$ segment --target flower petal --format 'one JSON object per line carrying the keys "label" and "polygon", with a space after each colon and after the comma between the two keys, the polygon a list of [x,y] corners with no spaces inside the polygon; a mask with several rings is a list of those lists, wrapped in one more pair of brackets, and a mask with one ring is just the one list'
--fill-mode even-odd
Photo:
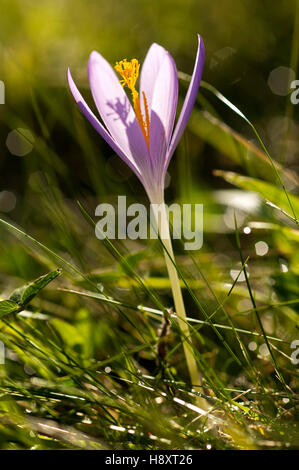
{"label": "flower petal", "polygon": [[167,52],[163,47],[155,43],[153,43],[149,49],[146,56],[141,69],[140,80],[140,98],[142,106],[144,112],[142,92],[145,93],[148,105],[149,111],[151,110],[152,99],[154,91],[155,85],[156,80],[161,66]]}
{"label": "flower petal", "polygon": [[107,61],[98,53],[95,51],[91,53],[88,65],[88,72],[91,91],[96,105],[101,117],[112,137],[126,155],[131,155],[140,169],[148,158],[148,152],[145,140],[133,109],[128,98],[113,69]]}
{"label": "flower petal", "polygon": [[167,169],[169,162],[180,139],[184,131],[188,121],[195,102],[196,98],[202,75],[205,53],[204,44],[202,38],[198,34],[198,47],[196,59],[194,68],[191,80],[184,102],[178,121],[176,125],[168,152],[165,171]]}
{"label": "flower petal", "polygon": [[67,71],[67,78],[70,89],[73,96],[76,102],[83,113],[97,131],[111,147],[125,162],[135,173],[140,178],[140,172],[138,167],[133,158],[128,152],[127,156],[120,147],[114,140],[107,131],[94,114],[89,107],[83,98],[75,84],[72,77],[69,68]]}
{"label": "flower petal", "polygon": [[155,169],[155,173],[164,178],[163,170],[165,159],[173,128],[177,104],[178,92],[178,78],[175,63],[171,55],[167,52],[161,65],[156,81],[151,105],[150,122],[150,136],[149,140],[150,153],[152,162]]}

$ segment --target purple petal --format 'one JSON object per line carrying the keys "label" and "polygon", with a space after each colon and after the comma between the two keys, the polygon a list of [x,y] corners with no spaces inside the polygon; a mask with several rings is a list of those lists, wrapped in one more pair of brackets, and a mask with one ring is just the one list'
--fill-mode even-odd
{"label": "purple petal", "polygon": [[155,172],[159,177],[163,177],[163,169],[167,151],[172,133],[176,111],[178,94],[178,78],[175,63],[171,55],[167,52],[161,65],[155,84],[154,92],[152,98],[150,118],[150,149],[151,159],[155,168]]}
{"label": "purple petal", "polygon": [[160,68],[167,52],[163,47],[155,43],[153,43],[149,49],[144,61],[141,69],[140,80],[140,98],[142,106],[142,110],[144,111],[143,102],[142,92],[144,92],[146,96],[148,105],[150,111],[155,84]]}
{"label": "purple petal", "polygon": [[198,47],[195,65],[194,68],[191,80],[184,102],[172,139],[168,152],[165,169],[165,172],[168,166],[170,160],[177,145],[184,131],[188,121],[195,102],[196,98],[202,75],[204,60],[205,53],[204,44],[199,34],[198,36]]}
{"label": "purple petal", "polygon": [[128,98],[113,69],[107,61],[98,53],[94,51],[91,53],[88,65],[88,72],[91,91],[98,110],[103,121],[114,140],[126,155],[132,155],[140,170],[148,158],[148,151],[145,140],[133,109]]}
{"label": "purple petal", "polygon": [[140,178],[140,172],[136,163],[130,153],[126,155],[120,147],[114,140],[107,131],[94,114],[90,109],[80,93],[74,82],[69,69],[68,68],[67,75],[68,83],[73,96],[76,102],[80,108],[83,113],[97,131],[111,147],[125,162],[135,173]]}

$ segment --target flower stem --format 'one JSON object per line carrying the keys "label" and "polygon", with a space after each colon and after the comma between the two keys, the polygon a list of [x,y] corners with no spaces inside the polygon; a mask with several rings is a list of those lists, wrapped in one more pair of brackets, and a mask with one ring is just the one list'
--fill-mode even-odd
{"label": "flower stem", "polygon": [[153,210],[156,220],[160,236],[164,246],[164,253],[171,286],[175,309],[178,318],[178,322],[182,337],[183,346],[187,365],[192,385],[201,385],[201,378],[194,356],[193,347],[192,349],[190,330],[186,318],[185,308],[178,273],[174,261],[174,255],[170,236],[168,218],[165,204],[164,201],[159,204],[153,204]]}

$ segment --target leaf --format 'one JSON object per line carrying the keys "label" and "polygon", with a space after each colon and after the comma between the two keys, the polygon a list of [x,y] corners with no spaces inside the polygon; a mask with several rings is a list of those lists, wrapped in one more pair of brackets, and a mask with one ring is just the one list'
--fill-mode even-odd
{"label": "leaf", "polygon": [[30,302],[35,296],[53,280],[60,275],[61,271],[62,270],[58,269],[40,277],[34,281],[19,288],[14,291],[10,297],[9,300],[20,305],[24,306]]}
{"label": "leaf", "polygon": [[78,331],[77,327],[63,320],[54,318],[51,322],[52,324],[60,335],[63,340],[64,344],[65,343],[72,348],[73,348],[78,345],[83,349],[84,341],[87,338],[83,338],[79,331]]}
{"label": "leaf", "polygon": [[20,286],[22,287],[15,289],[9,298],[9,300],[14,302],[18,304],[19,306],[21,303],[21,299],[25,289],[27,288],[27,285],[23,286]]}
{"label": "leaf", "polygon": [[19,307],[19,306],[16,302],[9,300],[2,300],[4,301],[0,301],[0,317],[2,317],[11,313],[18,311]]}
{"label": "leaf", "polygon": [[[299,243],[299,231],[296,229],[289,227],[283,227],[277,224],[270,223],[266,222],[259,222],[261,221],[255,222],[256,221],[249,223],[249,227],[256,230],[264,230],[268,231],[271,230],[274,232],[283,234],[284,239],[286,238],[290,241]],[[276,207],[278,206],[273,206]]]}
{"label": "leaf", "polygon": [[251,121],[247,118],[243,112],[239,109],[212,85],[204,81],[201,82],[201,87],[207,89],[223,103],[244,120],[251,128],[261,147],[269,161],[273,171],[276,176],[277,180],[284,192],[294,219],[296,224],[299,225],[296,215],[295,211],[288,193],[286,189],[286,185],[282,178],[281,173],[282,168],[273,160],[257,130]]}
{"label": "leaf", "polygon": [[[214,173],[218,176],[222,177],[228,182],[234,185],[246,190],[255,192],[259,194],[266,202],[269,201],[283,211],[290,219],[295,220],[289,213],[290,208],[287,200],[284,191],[269,183],[262,180],[257,179],[248,177],[231,172],[227,172],[220,170],[216,170]],[[288,193],[289,200],[290,200],[295,213],[299,215],[299,198],[296,196]]]}
{"label": "leaf", "polygon": [[[243,166],[252,176],[262,177],[271,182],[276,182],[276,175],[272,170],[268,159],[264,152],[263,152],[241,135],[232,129],[227,125],[206,111],[200,112],[194,108],[188,125],[190,130],[195,134],[232,160],[236,163]],[[286,185],[290,185],[299,184],[299,179],[292,173],[284,169],[276,162],[274,162],[277,170],[281,172]]]}
{"label": "leaf", "polygon": [[61,270],[57,269],[47,274],[42,276],[28,285],[24,291],[21,300],[21,304],[25,305],[31,301],[33,297],[34,297],[44,288],[52,281],[61,274]]}

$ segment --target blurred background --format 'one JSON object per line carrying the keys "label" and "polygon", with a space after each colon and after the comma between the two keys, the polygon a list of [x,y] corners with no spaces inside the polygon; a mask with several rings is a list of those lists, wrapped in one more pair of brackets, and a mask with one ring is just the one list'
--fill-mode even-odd
{"label": "blurred background", "polygon": [[[102,202],[116,203],[118,195],[127,195],[130,202],[142,201],[148,204],[144,191],[134,175],[109,148],[79,111],[67,87],[66,70],[70,67],[74,80],[94,110],[87,78],[87,64],[90,51],[97,50],[112,64],[124,58],[136,58],[142,62],[151,43],[157,42],[169,50],[183,74],[192,74],[197,47],[197,33],[201,34],[207,50],[203,81],[212,85],[244,113],[255,126],[274,161],[287,190],[294,194],[293,205],[299,213],[298,199],[299,107],[291,103],[291,83],[298,75],[299,1],[280,2],[269,0],[113,0],[0,0],[0,79],[5,83],[5,104],[0,105],[0,216],[24,230],[66,261],[61,263],[48,252],[0,226],[0,285],[3,298],[7,298],[13,289],[59,266],[63,268],[63,276],[32,302],[32,311],[46,314],[65,348],[87,367],[94,361],[104,361],[126,348],[139,347],[143,342],[128,320],[120,317],[109,306],[60,292],[56,287],[91,287],[68,267],[69,262],[95,283],[97,289],[125,302],[152,305],[148,295],[129,278],[123,264],[94,236],[94,230],[78,201],[93,219],[96,205]],[[291,365],[289,343],[297,337],[299,256],[298,233],[292,212],[270,163],[249,124],[202,85],[188,127],[170,165],[167,177],[166,202],[204,203],[204,244],[200,252],[192,253],[198,266],[194,264],[179,243],[174,244],[178,262],[190,281],[204,309],[218,322],[227,322],[222,312],[217,310],[217,298],[224,299],[236,278],[237,283],[225,307],[237,327],[260,331],[244,272],[238,277],[242,264],[236,241],[234,213],[237,221],[244,260],[249,256],[248,273],[255,300],[262,308],[261,317],[267,334],[283,338],[287,343],[275,354],[289,387],[295,387],[296,366]],[[115,245],[166,305],[173,305],[159,243],[145,241],[126,241]],[[253,387],[240,365],[236,363],[209,327],[203,327],[199,349],[226,385],[247,388]],[[20,343],[17,349],[18,359],[11,354],[4,381],[23,381],[26,386],[36,376],[56,381],[55,374],[47,372],[47,365],[20,351],[27,346]],[[263,337],[255,339],[245,335],[243,339],[255,365],[274,390],[282,389]],[[133,356],[138,364],[152,372],[156,366],[155,359],[146,348]],[[203,319],[200,309],[185,292],[187,310],[193,318]],[[179,359],[172,359],[173,373],[185,378],[186,371],[179,351]],[[34,329],[52,337],[42,319],[32,319]],[[239,343],[229,330],[224,336],[240,356]],[[185,75],[180,75],[180,107],[188,85]],[[38,341],[23,319],[22,327],[33,341]],[[288,401],[279,401],[278,407],[284,417]],[[66,406],[62,415],[73,424]],[[37,416],[49,416],[37,405]],[[138,326],[144,328],[143,320],[135,313]],[[267,408],[272,418],[277,414],[268,403]],[[9,337],[4,328],[0,336],[3,341]],[[199,273],[199,265],[209,283],[205,282]],[[9,349],[14,351],[14,341],[10,340]],[[123,358],[113,365],[121,367]],[[269,207],[267,200],[279,207]],[[62,371],[56,374],[62,382]],[[276,428],[275,439],[281,439]]]}
{"label": "blurred background", "polygon": [[[196,34],[200,33],[204,39],[206,50],[204,77],[241,109],[254,122],[271,151],[272,157],[281,158],[285,127],[289,131],[287,149],[283,152],[288,168],[298,169],[297,150],[297,123],[293,115],[287,124],[285,114],[289,101],[290,82],[295,79],[297,70],[292,70],[292,49],[296,0],[281,3],[268,1],[246,0],[239,2],[232,0],[214,1],[203,0],[117,1],[110,2],[91,0],[85,2],[78,0],[35,1],[1,0],[2,11],[0,37],[1,78],[6,84],[6,105],[1,107],[1,188],[14,191],[17,198],[16,215],[22,213],[22,194],[31,174],[45,163],[35,140],[42,139],[51,140],[51,149],[61,156],[60,168],[52,169],[61,174],[63,165],[71,175],[75,188],[90,187],[90,181],[82,153],[72,135],[74,129],[72,100],[66,84],[66,67],[70,67],[79,87],[88,93],[86,62],[92,49],[99,50],[113,65],[118,59],[136,57],[141,63],[151,42],[158,42],[171,52],[180,71],[192,73],[197,45]],[[231,164],[226,158],[197,144],[196,152],[190,152],[195,184],[204,177],[204,183],[210,182],[211,168]],[[26,128],[35,141],[32,150],[21,159],[9,150],[8,133],[15,128]],[[251,139],[252,135],[247,126],[222,106],[218,110],[224,121]],[[95,152],[109,154],[109,150],[87,125],[86,132],[95,139]],[[107,185],[112,177],[101,164],[101,172]],[[53,108],[57,105],[59,112],[54,116]],[[299,112],[292,106],[292,115]],[[293,67],[297,62],[297,57],[293,57]],[[40,113],[44,125],[37,119]],[[222,184],[213,180],[213,186]],[[47,127],[48,135],[42,135]]]}
{"label": "blurred background", "polygon": [[[63,232],[58,236],[53,217],[59,216],[58,198],[76,211],[76,198],[86,203],[92,215],[98,202],[114,200],[117,194],[133,194],[133,199],[144,198],[144,192],[133,174],[111,151],[77,109],[66,84],[66,70],[69,65],[76,82],[93,109],[87,78],[87,60],[93,48],[99,51],[113,64],[119,59],[136,57],[141,63],[151,42],[159,42],[169,50],[175,59],[178,70],[188,74],[192,73],[197,46],[196,33],[202,34],[206,49],[206,59],[203,79],[217,88],[253,122],[274,159],[286,166],[290,172],[284,180],[288,190],[298,191],[295,175],[298,170],[298,109],[290,102],[290,83],[296,78],[298,53],[297,1],[291,0],[281,5],[270,1],[246,0],[239,2],[232,0],[211,2],[207,0],[167,1],[76,1],[61,0],[57,1],[1,0],[2,12],[0,34],[0,79],[5,83],[5,105],[0,106],[0,137],[1,143],[0,166],[0,210],[24,227],[38,233],[44,228],[54,244],[58,241],[69,251],[70,241]],[[211,94],[201,89],[198,102],[205,108],[204,112],[195,110],[188,129],[170,166],[166,200],[182,199],[205,203],[205,230],[209,233],[204,250],[213,247],[214,233],[234,231],[232,211],[239,207],[239,192],[220,192],[233,187],[214,174],[215,169],[230,170],[275,181],[273,170],[250,144],[259,145],[249,126]],[[238,218],[243,222],[250,211],[266,211],[271,219],[273,212],[250,196],[243,195],[243,206]],[[180,96],[184,97],[187,84],[183,79],[180,83]],[[223,237],[223,252],[228,248]],[[48,230],[48,220],[52,221],[50,234]],[[227,204],[224,208],[218,205],[225,200]],[[237,132],[238,136],[232,134],[231,129]],[[47,209],[41,211],[42,203]]]}

